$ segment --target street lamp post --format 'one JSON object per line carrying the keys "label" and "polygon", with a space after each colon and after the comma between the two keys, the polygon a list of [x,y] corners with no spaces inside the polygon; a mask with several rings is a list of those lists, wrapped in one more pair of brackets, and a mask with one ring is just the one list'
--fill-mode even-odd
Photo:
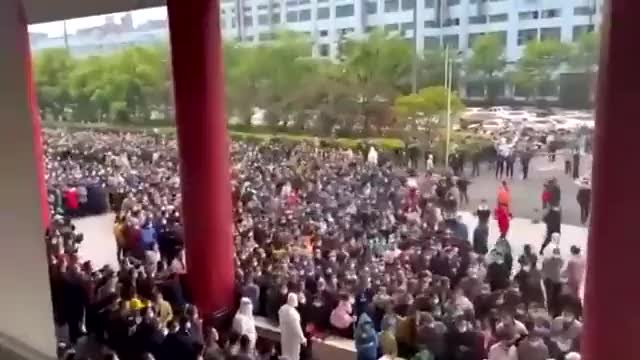
{"label": "street lamp post", "polygon": [[452,63],[450,62],[448,44],[445,47],[445,88],[447,92],[447,100],[446,123],[446,138],[445,157],[444,161],[446,170],[449,166],[450,137],[451,123],[450,111],[451,113],[451,99],[452,67]]}

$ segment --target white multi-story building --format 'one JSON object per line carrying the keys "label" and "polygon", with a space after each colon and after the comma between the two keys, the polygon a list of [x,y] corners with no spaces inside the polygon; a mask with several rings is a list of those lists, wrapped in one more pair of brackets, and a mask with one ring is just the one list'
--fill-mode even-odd
{"label": "white multi-story building", "polygon": [[271,39],[275,31],[285,29],[309,33],[314,42],[314,55],[336,57],[340,40],[344,36],[360,37],[376,28],[397,32],[410,39],[417,33],[416,47],[419,52],[425,49],[444,46],[464,52],[472,47],[474,39],[483,34],[492,33],[500,36],[504,41],[507,61],[514,61],[520,56],[525,42],[536,39],[558,39],[565,42],[575,41],[583,32],[591,31],[600,24],[603,0],[222,0],[221,21],[224,36],[248,42],[258,42]]}

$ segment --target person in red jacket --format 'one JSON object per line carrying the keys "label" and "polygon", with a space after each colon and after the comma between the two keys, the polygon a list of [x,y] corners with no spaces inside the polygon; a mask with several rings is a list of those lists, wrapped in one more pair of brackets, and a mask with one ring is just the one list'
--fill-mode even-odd
{"label": "person in red jacket", "polygon": [[78,194],[76,188],[71,187],[64,190],[63,195],[65,210],[69,216],[76,216],[79,207],[79,203]]}
{"label": "person in red jacket", "polygon": [[507,206],[503,205],[498,205],[494,212],[495,217],[498,223],[498,227],[500,232],[500,237],[506,237],[509,230],[510,224],[510,216],[509,211]]}

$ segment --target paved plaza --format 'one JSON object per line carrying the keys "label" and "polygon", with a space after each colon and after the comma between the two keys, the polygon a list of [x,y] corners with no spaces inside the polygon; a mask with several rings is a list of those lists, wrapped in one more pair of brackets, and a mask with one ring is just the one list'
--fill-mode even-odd
{"label": "paved plaza", "polygon": [[[114,214],[108,214],[97,216],[87,217],[75,220],[75,224],[79,231],[85,235],[80,251],[81,258],[91,260],[97,268],[107,264],[117,268],[116,248],[113,231]],[[515,259],[522,253],[522,249],[525,244],[531,244],[538,250],[545,233],[545,225],[541,223],[535,224],[529,219],[521,218],[514,218],[511,223],[509,238]],[[586,246],[588,229],[584,227],[565,224],[562,228],[562,235],[560,247],[564,255],[568,256],[570,247],[574,244],[586,250]],[[471,213],[463,212],[463,219],[469,229],[469,234],[471,237],[478,220]],[[493,219],[490,223],[490,247],[494,243],[498,234],[497,222]]]}
{"label": "paved plaza", "polygon": [[[570,175],[564,175],[564,156],[559,154],[555,162],[549,162],[545,156],[537,156],[531,160],[528,180],[522,180],[522,172],[519,160],[516,164],[513,179],[506,179],[511,189],[512,205],[512,212],[515,217],[531,219],[540,218],[541,198],[544,182],[553,177],[557,178],[562,194],[562,222],[565,224],[580,225],[580,211],[576,198],[579,187]],[[482,198],[487,199],[490,206],[494,206],[500,180],[495,178],[495,168],[489,169],[487,164],[482,164],[480,176],[471,178],[472,183],[469,188],[470,204],[466,208],[470,210],[475,209]],[[580,170],[581,175],[590,173],[592,164],[591,155],[583,155],[581,159]],[[467,167],[466,173],[471,174],[471,168]]]}

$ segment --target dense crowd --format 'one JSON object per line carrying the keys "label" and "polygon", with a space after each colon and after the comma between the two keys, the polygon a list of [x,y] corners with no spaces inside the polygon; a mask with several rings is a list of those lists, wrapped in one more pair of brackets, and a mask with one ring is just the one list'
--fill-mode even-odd
{"label": "dense crowd", "polygon": [[[185,272],[176,140],[166,135],[53,131],[45,134],[49,197],[53,219],[47,234],[55,321],[67,346],[65,358],[80,359],[265,359],[278,357],[276,349],[257,340],[254,316],[264,316],[279,324],[283,334],[280,354],[290,360],[309,357],[310,338],[322,339],[329,333],[354,339],[359,359],[376,359],[381,356],[441,360],[518,360],[575,359],[579,350],[582,314],[579,294],[585,264],[579,248],[573,246],[571,258],[563,258],[558,247],[559,230],[548,228],[546,239],[553,249],[538,253],[528,244],[519,258],[514,260],[509,238],[510,204],[509,184],[503,182],[498,192],[495,206],[484,200],[475,212],[478,223],[471,233],[459,214],[469,183],[463,174],[417,173],[384,160],[375,150],[362,152],[324,147],[316,143],[285,144],[278,142],[259,144],[233,142],[230,146],[233,185],[235,261],[239,308],[230,331],[204,324],[181,281]],[[114,237],[118,247],[119,270],[108,267],[97,269],[76,255],[83,239],[68,218],[108,211],[115,211]],[[548,202],[559,200],[559,187],[552,180],[547,186]],[[489,221],[498,221],[499,234],[489,234]],[[546,215],[559,211],[555,203],[549,203]]]}

